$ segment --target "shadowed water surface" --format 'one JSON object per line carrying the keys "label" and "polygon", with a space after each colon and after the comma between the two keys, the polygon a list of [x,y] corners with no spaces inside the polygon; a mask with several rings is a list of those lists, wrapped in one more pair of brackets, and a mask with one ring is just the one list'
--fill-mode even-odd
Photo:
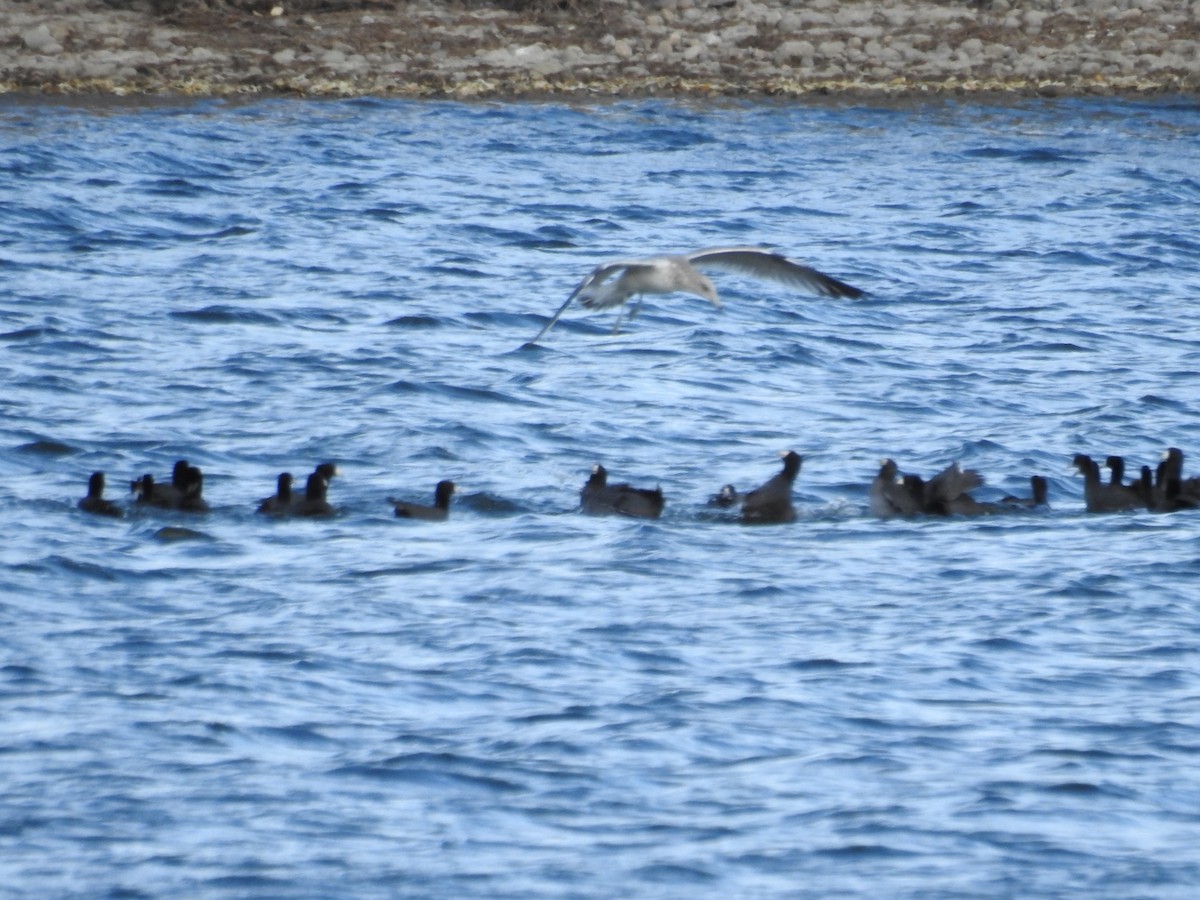
{"label": "shadowed water surface", "polygon": [[[8,523],[0,550],[0,893],[69,896],[589,896],[1190,897],[1200,877],[1200,612],[1200,514],[1088,516],[1068,462],[1075,452],[1126,454],[1133,472],[1173,444],[1199,453],[1200,115],[1190,100],[883,107],[629,103],[599,106],[269,101],[98,110],[7,101],[0,112],[0,504]],[[719,244],[767,244],[871,292],[862,301],[826,301],[727,274],[717,277],[725,309],[683,296],[653,297],[624,334],[610,335],[612,317],[572,309],[542,346],[522,347],[586,272],[601,259]],[[985,472],[984,500],[1026,490],[1031,473],[1049,477],[1051,511],[1005,518],[878,521],[866,515],[866,487],[885,454],[925,475],[956,459]],[[211,513],[88,517],[74,507],[92,470],[106,470],[112,498],[144,471],[164,480],[178,457],[203,468]],[[746,528],[713,516],[704,501],[727,481],[747,489],[770,477],[786,447],[804,454],[794,525]],[[332,521],[268,521],[253,511],[284,469],[302,477],[320,460],[337,460]],[[597,461],[617,480],[664,488],[668,508],[659,522],[580,517],[577,492]],[[448,523],[395,520],[387,496],[427,502],[441,477],[460,485]]]}

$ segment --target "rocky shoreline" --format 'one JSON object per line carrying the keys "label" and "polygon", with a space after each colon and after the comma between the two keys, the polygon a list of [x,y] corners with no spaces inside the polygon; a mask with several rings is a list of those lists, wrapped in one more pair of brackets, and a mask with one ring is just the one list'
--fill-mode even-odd
{"label": "rocky shoreline", "polygon": [[1200,0],[642,0],[566,0],[500,5],[431,0],[60,0],[10,0],[0,6],[0,93],[143,95],[291,94],[313,96],[471,97],[673,95],[805,95],[854,92],[892,95],[989,92],[1050,94],[1193,92],[1200,90]]}

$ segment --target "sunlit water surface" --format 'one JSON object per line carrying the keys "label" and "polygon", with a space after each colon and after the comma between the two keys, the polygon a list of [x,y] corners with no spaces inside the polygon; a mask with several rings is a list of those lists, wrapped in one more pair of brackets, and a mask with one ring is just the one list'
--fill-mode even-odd
{"label": "sunlit water surface", "polygon": [[[1173,444],[1200,455],[1200,109],[1191,99],[882,106],[638,102],[598,105],[263,101],[94,109],[11,100],[0,107],[0,564],[0,892],[13,896],[875,897],[1194,896],[1200,868],[1200,513],[1086,515],[1071,455],[1123,453],[1136,468]],[[657,297],[616,337],[611,317],[573,308],[539,347],[523,347],[591,266],[604,259],[722,244],[767,244],[871,292],[863,301],[826,300],[728,274],[717,277],[725,308],[682,296]],[[1049,476],[1051,511],[1005,518],[879,521],[866,514],[866,487],[885,455],[925,475],[956,459],[986,474],[985,500]],[[178,457],[202,467],[212,513],[89,517],[74,507],[92,470],[105,470],[113,498],[143,471],[164,479]],[[749,528],[711,516],[704,501],[726,481],[748,488],[772,475],[784,448],[803,453],[794,525]],[[337,460],[333,521],[271,521],[253,511],[283,469],[302,475],[323,459]],[[577,492],[596,461],[616,480],[663,486],[668,509],[658,522],[583,517]],[[397,521],[386,498],[426,499],[441,477],[460,484],[449,523]]]}

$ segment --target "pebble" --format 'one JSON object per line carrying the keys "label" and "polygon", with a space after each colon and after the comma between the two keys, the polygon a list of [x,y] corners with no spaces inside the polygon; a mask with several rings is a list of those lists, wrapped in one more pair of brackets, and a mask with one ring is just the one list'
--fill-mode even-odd
{"label": "pebble", "polygon": [[579,0],[576,21],[519,9],[416,0],[390,7],[289,11],[286,3],[273,4],[257,16],[223,7],[202,30],[202,10],[179,20],[155,16],[149,4],[115,8],[104,0],[27,0],[0,4],[0,90],[160,92],[185,89],[216,94],[253,89],[340,94],[519,94],[531,91],[794,93],[837,90],[879,91],[1002,90],[1038,92],[1052,83],[1056,92],[1200,90],[1200,0],[991,0],[979,3],[962,0],[808,0],[604,0],[602,33],[586,22],[592,0]]}

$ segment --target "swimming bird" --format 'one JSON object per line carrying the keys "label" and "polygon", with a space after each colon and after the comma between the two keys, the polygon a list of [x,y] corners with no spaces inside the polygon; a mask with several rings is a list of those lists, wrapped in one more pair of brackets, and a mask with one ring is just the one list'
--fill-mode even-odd
{"label": "swimming bird", "polygon": [[890,458],[884,460],[869,490],[869,506],[872,514],[881,517],[923,515],[979,515],[999,511],[991,505],[976,501],[966,492],[983,484],[983,477],[975,469],[962,469],[958,462],[952,463],[927,481],[915,474],[900,474],[896,463]]}
{"label": "swimming bird", "polygon": [[[708,248],[685,254],[662,255],[643,259],[613,261],[596,266],[580,283],[530,343],[535,343],[550,330],[574,299],[588,309],[605,309],[624,305],[632,297],[638,297],[639,301],[630,314],[631,319],[640,309],[640,299],[643,295],[681,292],[704,298],[720,309],[721,305],[715,285],[699,270],[709,268],[729,270],[798,287],[824,296],[854,298],[862,296],[863,291],[768,249],[736,246]],[[618,333],[624,311],[622,308],[613,327],[613,334]]]}
{"label": "swimming bird", "polygon": [[581,506],[584,513],[591,515],[609,515],[616,514],[640,518],[657,518],[661,515],[665,502],[661,487],[653,489],[638,488],[626,483],[607,485],[607,470],[598,464],[593,467],[591,476],[581,491]]}
{"label": "swimming bird", "polygon": [[136,496],[136,504],[140,506],[151,506],[163,509],[178,509],[183,492],[173,485],[157,483],[150,473],[147,473],[131,483],[131,490]]}
{"label": "swimming bird", "polygon": [[1039,475],[1030,476],[1031,496],[1027,498],[1019,497],[1012,495],[1006,495],[999,502],[1015,509],[1044,507],[1048,506],[1048,483],[1046,477]]}
{"label": "swimming bird", "polygon": [[179,502],[179,509],[192,512],[207,512],[211,509],[202,496],[203,478],[201,471],[198,467],[188,466],[183,485],[183,492]]}
{"label": "swimming bird", "polygon": [[1155,499],[1153,485],[1149,472],[1149,467],[1143,466],[1141,472],[1141,478],[1126,485],[1124,481],[1125,461],[1123,457],[1115,455],[1111,455],[1106,458],[1105,465],[1110,471],[1109,485],[1113,487],[1124,488],[1133,492],[1137,497],[1139,505],[1148,509],[1154,507]]}
{"label": "swimming bird", "polygon": [[1154,495],[1154,499],[1150,508],[1158,512],[1172,512],[1200,508],[1200,499],[1193,495],[1185,493],[1183,485],[1178,478],[1170,477],[1163,482],[1161,492]]}
{"label": "swimming bird", "polygon": [[328,482],[332,480],[335,476],[339,474],[336,464],[327,460],[317,465],[314,470],[314,474],[319,475]]}
{"label": "swimming bird", "polygon": [[764,523],[779,523],[790,522],[795,519],[795,511],[792,501],[792,486],[800,470],[803,458],[794,451],[789,450],[780,454],[783,460],[783,469],[762,485],[744,495],[742,501],[742,518],[743,522]]}
{"label": "swimming bird", "polygon": [[740,505],[744,496],[738,492],[733,484],[727,484],[722,486],[718,493],[708,499],[707,506],[725,509]]}
{"label": "swimming bird", "polygon": [[436,483],[434,495],[434,504],[430,506],[388,498],[393,503],[396,517],[436,521],[447,520],[451,498],[455,491],[455,484],[448,480],[443,480]]}
{"label": "swimming bird", "polygon": [[290,514],[292,504],[294,500],[292,490],[294,480],[292,474],[288,472],[283,472],[277,478],[277,493],[260,501],[256,512],[267,515],[281,516]]}
{"label": "swimming bird", "polygon": [[882,459],[880,468],[869,489],[869,509],[872,514],[879,517],[908,516],[919,514],[924,511],[924,481],[916,475],[901,475],[895,461],[890,458]]}
{"label": "swimming bird", "polygon": [[929,514],[974,516],[991,514],[1002,510],[996,504],[984,503],[976,500],[967,492],[984,484],[984,479],[976,469],[963,469],[957,461],[949,465],[936,475],[925,485],[924,498],[924,511]]}
{"label": "swimming bird", "polygon": [[171,484],[157,483],[151,474],[146,474],[131,483],[131,490],[138,495],[136,503],[166,509],[179,509],[188,487],[190,465],[187,460],[180,459],[173,465]]}
{"label": "swimming bird", "polygon": [[1133,492],[1138,499],[1138,505],[1150,510],[1154,504],[1154,485],[1150,473],[1150,466],[1141,466],[1140,480],[1130,481],[1128,485],[1124,481],[1124,456],[1109,456],[1104,459],[1104,466],[1109,469],[1109,486],[1114,487],[1124,487]]}
{"label": "swimming bird", "polygon": [[122,509],[114,502],[103,498],[105,483],[104,473],[98,471],[91,474],[89,479],[87,496],[78,501],[78,508],[86,512],[113,517],[123,517]]}
{"label": "swimming bird", "polygon": [[153,477],[150,473],[145,473],[141,477],[136,479],[131,482],[131,491],[135,496],[135,503],[139,505],[150,505],[154,502],[155,488],[160,486],[155,485]]}
{"label": "swimming bird", "polygon": [[326,517],[335,515],[336,511],[327,500],[327,492],[328,482],[319,472],[315,471],[308,476],[306,487],[305,496],[295,501],[290,509],[292,515],[303,517]]}
{"label": "swimming bird", "polygon": [[1151,468],[1147,464],[1141,467],[1140,479],[1134,484],[1139,497],[1149,510],[1156,508],[1156,501],[1154,480]]}
{"label": "swimming bird", "polygon": [[1134,489],[1124,485],[1105,484],[1101,479],[1098,465],[1091,457],[1084,454],[1076,454],[1072,462],[1084,477],[1084,497],[1087,511],[1095,513],[1120,511],[1145,508],[1145,502]]}
{"label": "swimming bird", "polygon": [[1123,457],[1115,455],[1109,455],[1105,461],[1105,465],[1110,471],[1109,485],[1124,486],[1124,478],[1125,462]]}
{"label": "swimming bird", "polygon": [[1171,447],[1163,453],[1162,458],[1157,467],[1148,507],[1156,511],[1169,512],[1200,507],[1200,479],[1194,476],[1184,479],[1183,474],[1183,451],[1175,447]]}
{"label": "swimming bird", "polygon": [[1194,476],[1184,479],[1183,474],[1184,455],[1182,450],[1176,447],[1170,447],[1165,451],[1157,469],[1154,501],[1156,506],[1171,507],[1175,509],[1190,508],[1180,505],[1187,503],[1200,504],[1200,478]]}

